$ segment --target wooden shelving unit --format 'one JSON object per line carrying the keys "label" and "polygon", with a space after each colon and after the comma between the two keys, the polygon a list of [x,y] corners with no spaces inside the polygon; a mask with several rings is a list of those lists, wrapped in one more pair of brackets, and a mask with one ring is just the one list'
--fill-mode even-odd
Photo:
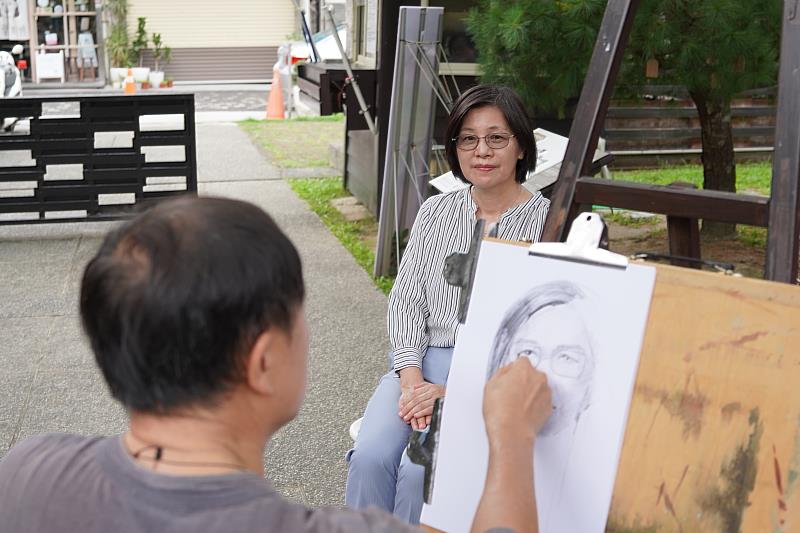
{"label": "wooden shelving unit", "polygon": [[[78,36],[80,32],[80,21],[85,18],[97,18],[98,12],[93,9],[82,11],[78,9],[75,0],[62,0],[63,11],[58,13],[51,11],[46,11],[36,7],[30,11],[30,25],[32,29],[31,50],[31,59],[32,77],[36,83],[40,82],[37,67],[37,53],[41,51],[64,51],[65,69],[65,78],[69,79],[70,74],[78,71],[80,67],[78,63],[79,54],[78,50],[86,45],[78,46]],[[62,21],[61,26],[57,32],[59,44],[49,45],[40,41],[40,31],[39,22],[45,19],[49,21],[56,20]],[[96,73],[92,78],[97,79],[100,67],[99,56],[99,45],[97,41],[96,28],[92,33],[94,41],[93,47],[98,57],[98,67],[89,69]],[[94,2],[90,2],[89,7],[94,8]]]}

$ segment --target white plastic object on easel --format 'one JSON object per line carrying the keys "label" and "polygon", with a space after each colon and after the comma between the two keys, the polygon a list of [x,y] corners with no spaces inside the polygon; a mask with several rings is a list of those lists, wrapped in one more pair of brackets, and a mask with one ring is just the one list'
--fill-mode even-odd
{"label": "white plastic object on easel", "polygon": [[625,268],[628,264],[628,257],[602,249],[600,245],[605,227],[602,216],[596,213],[584,212],[577,216],[572,224],[569,234],[565,243],[538,242],[531,245],[529,251],[532,255],[545,256],[582,262],[620,267]]}

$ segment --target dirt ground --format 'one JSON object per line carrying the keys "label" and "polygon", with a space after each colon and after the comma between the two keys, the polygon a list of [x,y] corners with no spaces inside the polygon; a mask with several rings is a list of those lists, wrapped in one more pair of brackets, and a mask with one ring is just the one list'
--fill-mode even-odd
{"label": "dirt ground", "polygon": [[[632,218],[628,212],[617,211],[615,216],[605,212],[601,213],[609,226],[609,250],[628,256],[647,252],[668,255],[669,251],[667,236],[666,218],[662,216],[651,216],[644,218]],[[747,277],[763,278],[765,254],[764,245],[746,243],[742,238],[724,239],[711,239],[701,238],[701,255],[703,259],[734,264],[734,272]],[[371,214],[352,197],[336,199],[332,204],[348,220],[370,221],[364,227],[359,239],[374,251],[376,245],[378,226]],[[353,216],[346,206],[356,205],[361,209]]]}
{"label": "dirt ground", "polygon": [[[609,227],[609,249],[620,254],[629,255],[646,252],[669,254],[665,217],[658,217],[657,222],[644,224],[638,226],[624,225],[611,220],[607,220]],[[715,240],[701,239],[701,255],[703,259],[732,263],[735,272],[747,277],[763,278],[765,251],[762,246],[748,244],[738,239],[721,239]]]}

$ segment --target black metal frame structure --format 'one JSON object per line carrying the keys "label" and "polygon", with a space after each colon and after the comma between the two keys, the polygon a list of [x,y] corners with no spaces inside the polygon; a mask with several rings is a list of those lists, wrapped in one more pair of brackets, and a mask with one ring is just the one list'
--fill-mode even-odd
{"label": "black metal frame structure", "polygon": [[701,191],[671,187],[634,185],[629,183],[598,180],[588,177],[591,158],[596,148],[603,121],[640,0],[609,0],[599,32],[570,133],[569,142],[551,200],[551,206],[542,236],[544,241],[561,241],[567,236],[570,221],[585,207],[598,204],[666,214],[670,223],[670,254],[690,257],[699,256],[699,242],[697,234],[697,219],[708,219],[768,227],[765,278],[794,284],[798,278],[798,257],[800,253],[800,0],[784,0],[777,114],[771,195],[771,199],[716,191]]}
{"label": "black metal frame structure", "polygon": [[[0,225],[116,219],[131,214],[137,204],[179,194],[197,193],[197,177],[194,102],[194,94],[166,94],[168,95],[112,96],[27,97],[0,100],[0,118],[19,117],[30,120],[30,132],[26,135],[8,134],[0,135],[0,164],[7,151],[29,151],[34,166],[0,166]],[[183,161],[163,162],[149,162],[142,148],[154,146],[183,146],[185,156]],[[149,115],[180,115],[183,122],[181,129],[141,129],[141,117]],[[97,148],[96,134],[105,132],[132,133],[132,141],[128,147]],[[82,179],[48,179],[48,165],[82,164]],[[79,102],[80,116],[59,117],[43,114],[43,109],[65,102]],[[104,195],[122,195],[133,196],[133,202],[117,205],[103,203]],[[185,184],[159,185],[158,178],[185,178]],[[31,218],[4,219],[10,214],[26,215]],[[48,213],[53,214],[66,213],[66,216],[48,217]],[[19,190],[8,189],[19,183]]]}

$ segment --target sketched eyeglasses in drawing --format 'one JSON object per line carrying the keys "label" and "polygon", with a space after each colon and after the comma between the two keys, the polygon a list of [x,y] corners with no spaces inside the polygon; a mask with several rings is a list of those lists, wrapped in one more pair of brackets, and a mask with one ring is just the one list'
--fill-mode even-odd
{"label": "sketched eyeglasses in drawing", "polygon": [[553,397],[554,412],[541,431],[541,435],[554,435],[569,427],[574,429],[581,414],[589,407],[595,367],[594,350],[586,322],[577,304],[585,299],[585,293],[572,283],[563,281],[544,284],[535,288],[514,304],[507,312],[495,336],[487,372],[487,380],[501,367],[521,357],[528,357],[534,367],[547,374]]}

